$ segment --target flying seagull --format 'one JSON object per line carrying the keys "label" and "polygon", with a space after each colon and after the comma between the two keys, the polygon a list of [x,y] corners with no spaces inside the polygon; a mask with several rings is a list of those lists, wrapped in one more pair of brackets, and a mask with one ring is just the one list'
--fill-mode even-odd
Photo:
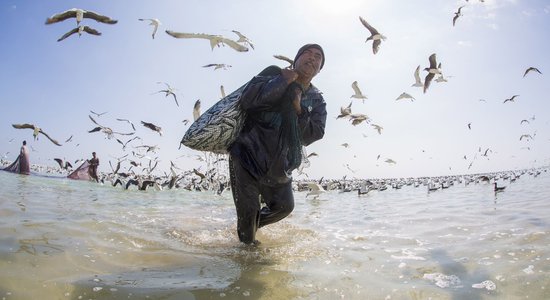
{"label": "flying seagull", "polygon": [[365,20],[361,17],[359,17],[360,20],[363,25],[370,31],[371,35],[367,38],[365,42],[370,41],[368,40],[373,40],[373,53],[375,54],[377,53],[382,40],[386,40],[386,37],[381,34]]}
{"label": "flying seagull", "polygon": [[154,39],[159,26],[162,23],[159,21],[160,20],[155,18],[151,19],[146,19],[140,18],[137,20],[142,21],[150,21],[149,25],[153,26],[152,38]]}
{"label": "flying seagull", "polygon": [[199,98],[195,103],[193,109],[193,113],[194,121],[195,121],[199,118],[201,114],[200,112],[201,104],[201,103]]}
{"label": "flying seagull", "polygon": [[536,73],[542,74],[540,70],[538,68],[532,67],[530,67],[526,69],[523,76],[524,77],[531,71],[538,72]]}
{"label": "flying seagull", "polygon": [[383,129],[383,127],[379,125],[375,124],[371,124],[372,127],[376,130],[377,130],[377,131],[380,135]]}
{"label": "flying seagull", "polygon": [[402,99],[411,99],[412,102],[413,100],[414,102],[415,98],[409,94],[405,92],[404,92],[396,98],[396,101]]}
{"label": "flying seagull", "polygon": [[162,128],[154,124],[142,121],[141,120],[141,124],[146,127],[154,131],[158,132],[161,137],[162,135]]}
{"label": "flying seagull", "polygon": [[351,107],[353,102],[349,102],[351,103],[346,107],[341,107],[340,111],[340,115],[337,116],[336,119],[347,117],[351,117],[350,116],[352,112]]}
{"label": "flying seagull", "polygon": [[59,165],[61,169],[65,169],[66,170],[69,168],[73,168],[69,161],[63,161],[62,159],[58,158],[54,158],[54,159]]}
{"label": "flying seagull", "polygon": [[132,127],[135,132],[136,130],[136,129],[134,125],[131,121],[127,119],[122,119],[118,118],[115,120],[120,121],[126,122],[129,123]]}
{"label": "flying seagull", "polygon": [[226,96],[225,89],[224,91],[224,87],[222,84],[220,87],[220,90],[222,98],[225,98]]}
{"label": "flying seagull", "polygon": [[355,126],[363,122],[364,121],[367,123],[371,122],[370,121],[369,117],[367,115],[363,114],[351,114],[350,116],[349,114],[350,120],[354,126]]}
{"label": "flying seagull", "polygon": [[520,96],[518,95],[514,95],[510,98],[508,98],[503,101],[503,103],[510,102],[514,102],[516,97]]}
{"label": "flying seagull", "polygon": [[462,16],[461,9],[465,6],[462,6],[458,8],[457,12],[455,12],[455,16],[453,18],[453,26],[455,26],[455,23],[457,19],[461,16]]}
{"label": "flying seagull", "polygon": [[294,60],[291,59],[283,55],[273,55],[274,58],[288,62],[290,65],[291,67],[294,63]]}
{"label": "flying seagull", "polygon": [[240,43],[247,45],[249,45],[253,50],[254,48],[254,46],[248,37],[245,36],[238,31],[236,30],[232,30],[233,33],[238,34],[236,35],[240,38],[235,42]]}
{"label": "flying seagull", "polygon": [[13,127],[17,129],[33,129],[33,136],[36,141],[38,137],[38,134],[43,134],[47,138],[53,143],[58,146],[61,146],[61,144],[52,138],[40,128],[39,127],[32,124],[25,123],[23,124],[12,124]]}
{"label": "flying seagull", "polygon": [[45,23],[46,25],[55,23],[63,21],[69,18],[76,18],[77,25],[79,25],[83,18],[88,18],[93,19],[98,22],[109,24],[116,24],[118,20],[114,20],[109,17],[99,14],[95,12],[77,8],[73,8],[68,10],[61,13],[56,14],[47,19]]}
{"label": "flying seagull", "polygon": [[214,67],[214,70],[221,69],[226,70],[231,67],[232,67],[231,65],[223,64],[224,63],[220,64],[212,63],[213,64],[208,64],[201,67],[207,68],[210,67]]}
{"label": "flying seagull", "polygon": [[59,42],[65,39],[75,33],[78,33],[79,37],[82,35],[82,32],[85,32],[92,35],[100,36],[101,34],[100,32],[88,26],[80,26],[76,28],[75,28],[70,31],[66,33],[56,41]]}
{"label": "flying seagull", "polygon": [[352,84],[352,88],[354,92],[354,93],[350,98],[362,99],[363,101],[364,103],[364,99],[367,99],[368,98],[364,95],[362,93],[358,85],[358,82],[356,81],[355,80]]}
{"label": "flying seagull", "polygon": [[96,120],[91,116],[89,115],[90,120],[95,124],[98,126],[87,132],[91,133],[100,131],[106,134],[108,139],[110,139],[115,135],[113,134],[126,135],[131,135],[135,134],[133,132],[129,133],[122,133],[113,131],[111,128],[98,124]]}
{"label": "flying seagull", "polygon": [[90,111],[90,112],[98,117],[99,117],[107,113],[107,112],[98,113],[91,110]]}
{"label": "flying seagull", "polygon": [[[167,88],[163,90],[161,90],[153,94],[160,93],[165,93],[165,97],[167,97],[170,95],[172,95],[174,99],[177,106],[179,107],[179,103],[178,103],[176,95],[174,91],[176,90],[169,85],[169,84],[164,82]],[[157,84],[164,83],[162,82],[157,82]]]}
{"label": "flying seagull", "polygon": [[424,87],[424,85],[421,80],[419,73],[420,69],[420,65],[418,65],[414,73],[415,81],[415,83],[411,86],[414,87]]}
{"label": "flying seagull", "polygon": [[434,53],[429,56],[429,60],[430,64],[429,68],[425,68],[424,70],[429,72],[428,73],[425,78],[424,83],[424,88],[423,92],[426,93],[427,90],[430,85],[432,79],[434,78],[435,74],[441,74],[441,73],[437,66],[438,66],[436,60],[436,54]]}
{"label": "flying seagull", "polygon": [[205,39],[209,40],[212,51],[216,46],[220,47],[220,45],[226,45],[230,47],[239,52],[247,52],[248,48],[240,44],[233,40],[224,37],[219,35],[204,34],[200,33],[199,34],[191,33],[183,33],[166,30],[167,34],[175,38],[196,38]]}

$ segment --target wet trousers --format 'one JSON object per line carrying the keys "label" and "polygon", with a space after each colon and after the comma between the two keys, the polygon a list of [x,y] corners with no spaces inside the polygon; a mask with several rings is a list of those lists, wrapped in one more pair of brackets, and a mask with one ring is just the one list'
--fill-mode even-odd
{"label": "wet trousers", "polygon": [[[237,230],[240,241],[247,244],[255,242],[255,237],[257,229],[266,225],[274,223],[284,218],[290,214],[294,208],[294,201],[291,181],[281,184],[270,184],[262,183],[251,176],[249,172],[243,168],[238,158],[234,157],[230,157],[229,164],[231,185],[237,216]],[[261,208],[261,201],[266,205]]]}

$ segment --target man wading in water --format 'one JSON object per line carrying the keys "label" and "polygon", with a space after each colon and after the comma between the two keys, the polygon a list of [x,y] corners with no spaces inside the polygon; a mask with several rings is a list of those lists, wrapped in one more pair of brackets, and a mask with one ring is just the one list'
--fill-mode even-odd
{"label": "man wading in water", "polygon": [[[323,49],[318,44],[306,44],[297,51],[292,69],[280,69],[274,66],[269,67],[260,74],[276,74],[256,76],[249,82],[240,99],[242,109],[246,110],[247,116],[244,126],[238,137],[229,149],[231,186],[238,219],[237,230],[240,241],[247,244],[257,244],[255,237],[258,228],[277,222],[289,215],[294,207],[291,172],[301,164],[301,146],[306,146],[322,138],[324,134],[327,114],[326,105],[321,93],[311,82],[323,67],[325,60]],[[266,204],[261,208],[261,202]]]}

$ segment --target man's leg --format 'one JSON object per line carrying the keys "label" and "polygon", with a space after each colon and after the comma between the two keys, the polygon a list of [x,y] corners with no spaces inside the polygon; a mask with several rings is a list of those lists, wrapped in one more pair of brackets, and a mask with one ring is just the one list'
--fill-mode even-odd
{"label": "man's leg", "polygon": [[259,227],[259,219],[260,209],[258,183],[241,165],[239,160],[230,156],[229,163],[231,188],[238,218],[237,223],[237,230],[240,241],[247,244],[253,243],[255,240],[255,236],[256,232]]}
{"label": "man's leg", "polygon": [[291,180],[287,183],[274,186],[268,186],[262,185],[260,189],[261,194],[266,206],[261,209],[259,227],[260,227],[277,222],[289,215],[294,210],[294,201]]}

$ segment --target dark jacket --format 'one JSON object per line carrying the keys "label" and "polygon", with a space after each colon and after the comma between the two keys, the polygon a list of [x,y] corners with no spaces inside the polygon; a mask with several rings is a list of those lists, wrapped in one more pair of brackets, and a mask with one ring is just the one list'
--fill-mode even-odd
{"label": "dark jacket", "polygon": [[[273,66],[268,68],[278,68],[277,75],[255,76],[248,84],[241,97],[241,106],[248,114],[243,128],[240,134],[229,150],[230,154],[238,159],[243,166],[254,178],[266,184],[283,183],[291,180],[291,172],[296,166],[291,164],[292,132],[289,132],[289,122],[297,125],[296,131],[298,140],[298,147],[310,145],[324,136],[327,115],[325,102],[320,91],[312,85],[302,96],[301,105],[303,110],[298,117],[291,106],[291,98],[288,94],[288,83],[281,77],[279,68]],[[289,121],[289,117],[295,119]]]}

